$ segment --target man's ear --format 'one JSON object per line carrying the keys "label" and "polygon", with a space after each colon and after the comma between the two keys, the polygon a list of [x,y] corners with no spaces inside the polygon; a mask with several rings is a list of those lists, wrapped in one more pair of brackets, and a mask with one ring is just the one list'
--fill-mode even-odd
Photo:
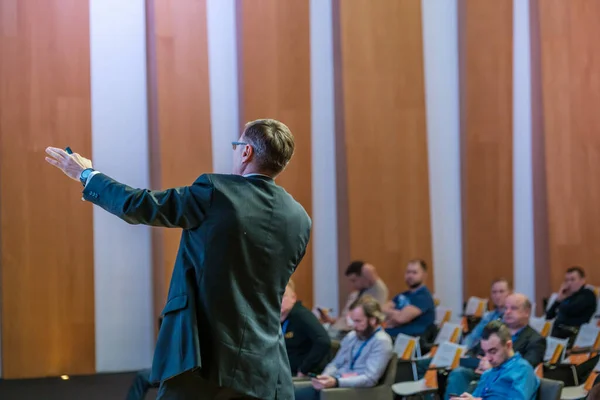
{"label": "man's ear", "polygon": [[245,145],[242,154],[242,159],[246,161],[250,161],[252,158],[254,154],[254,150],[252,146],[250,145]]}

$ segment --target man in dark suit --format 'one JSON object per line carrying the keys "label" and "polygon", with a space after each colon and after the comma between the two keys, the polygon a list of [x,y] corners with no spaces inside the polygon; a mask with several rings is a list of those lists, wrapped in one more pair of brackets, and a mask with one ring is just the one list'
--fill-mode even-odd
{"label": "man in dark suit", "polygon": [[310,235],[311,221],[304,209],[282,188],[275,184],[274,179],[286,166],[294,152],[294,139],[286,125],[274,120],[257,120],[247,124],[239,140],[233,143],[233,175],[203,174],[190,186],[158,191],[134,189],[93,170],[91,162],[77,154],[69,154],[61,149],[48,147],[46,160],[72,178],[84,183],[83,198],[130,223],[183,229],[180,246],[173,272],[153,361],[151,381],[161,381],[158,399],[223,399],[236,398],[293,399],[293,388],[289,364],[280,324],[281,299],[290,277],[305,254]]}
{"label": "man in dark suit", "polygon": [[[507,327],[512,337],[512,347],[517,353],[535,369],[538,364],[542,363],[546,348],[546,340],[539,333],[529,326],[529,319],[531,315],[532,304],[524,294],[514,293],[505,298],[505,310],[503,318],[503,322]],[[452,371],[448,377],[446,392],[446,399],[448,399],[450,394],[455,393],[472,392],[475,388],[472,382],[479,379],[482,373],[491,368],[489,361],[485,358],[482,358],[476,370],[464,367],[460,367]],[[468,355],[481,357],[484,356],[479,343]]]}

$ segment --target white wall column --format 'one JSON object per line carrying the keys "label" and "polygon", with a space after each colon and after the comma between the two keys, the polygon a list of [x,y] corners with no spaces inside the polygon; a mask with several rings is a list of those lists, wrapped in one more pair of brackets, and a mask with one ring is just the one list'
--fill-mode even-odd
{"label": "white wall column", "polygon": [[207,22],[210,104],[212,141],[213,171],[217,173],[230,173],[232,168],[232,153],[231,142],[237,140],[241,132],[241,125],[239,119],[238,85],[237,46],[236,9],[235,0],[207,0]]}
{"label": "white wall column", "polygon": [[535,257],[533,203],[532,129],[531,62],[529,0],[513,0],[513,190],[514,266],[514,286],[516,291],[524,294],[534,301],[535,297]]}
{"label": "white wall column", "polygon": [[334,70],[332,0],[310,0],[310,44],[311,76],[312,182],[312,210],[313,228],[312,232],[313,260],[314,304],[326,308],[333,308],[334,314],[338,315],[338,253],[336,175],[336,151],[343,149],[336,149],[335,138]]}
{"label": "white wall column", "polygon": [[[108,175],[131,186],[145,188],[149,186],[149,153],[148,149],[145,4],[144,0],[90,0],[92,156],[95,168]],[[98,207],[94,207],[94,259],[96,366],[97,372],[122,371],[148,368],[151,364],[154,347],[154,326],[152,307],[152,273],[150,227],[129,225]]]}
{"label": "white wall column", "polygon": [[433,261],[435,273],[435,292],[441,301],[441,305],[451,308],[457,316],[462,310],[463,290],[462,243],[461,201],[459,72],[458,21],[457,0],[422,0],[422,17],[427,121],[428,157],[431,215],[433,247]]}

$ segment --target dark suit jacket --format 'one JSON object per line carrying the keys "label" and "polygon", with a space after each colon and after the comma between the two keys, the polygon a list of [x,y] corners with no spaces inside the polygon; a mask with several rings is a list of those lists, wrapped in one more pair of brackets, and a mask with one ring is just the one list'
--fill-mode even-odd
{"label": "dark suit jacket", "polygon": [[303,207],[270,178],[259,175],[247,176],[208,174],[202,175],[190,186],[160,191],[134,189],[119,183],[101,173],[91,178],[84,190],[84,198],[129,223],[176,228],[183,230],[155,352],[151,377],[152,381],[165,380],[186,371],[199,368],[202,376],[219,385],[231,388],[241,393],[263,399],[294,399],[289,363],[280,326],[280,308],[282,296],[290,277],[305,254],[310,235],[311,221]]}
{"label": "dark suit jacket", "polygon": [[[536,330],[527,325],[519,334],[516,341],[513,344],[514,351],[520,353],[523,359],[527,361],[535,368],[538,364],[542,363],[546,348],[546,339],[541,336]],[[476,354],[483,354],[479,343],[472,351]]]}

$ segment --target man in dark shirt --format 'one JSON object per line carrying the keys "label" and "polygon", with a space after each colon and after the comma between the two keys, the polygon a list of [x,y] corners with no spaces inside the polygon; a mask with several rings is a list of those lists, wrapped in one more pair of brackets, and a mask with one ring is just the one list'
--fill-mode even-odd
{"label": "man in dark shirt", "polygon": [[386,331],[394,340],[400,333],[412,336],[421,336],[435,321],[435,306],[433,297],[424,282],[427,274],[427,265],[423,260],[418,259],[409,261],[406,269],[405,276],[405,282],[409,289],[406,291],[397,295],[382,308],[386,316]]}
{"label": "man in dark shirt", "polygon": [[330,337],[315,315],[298,301],[295,291],[294,283],[290,279],[282,299],[281,316],[282,330],[284,337],[292,374],[298,376],[305,376],[310,372],[316,373],[320,372],[329,360],[329,356],[331,349]]}
{"label": "man in dark shirt", "polygon": [[576,266],[568,269],[565,275],[565,279],[558,293],[558,297],[547,312],[546,317],[547,321],[555,318],[552,331],[551,336],[564,339],[569,338],[571,345],[578,332],[579,327],[584,324],[589,322],[596,310],[597,302],[596,296],[593,291],[586,287],[585,273],[582,268]]}

